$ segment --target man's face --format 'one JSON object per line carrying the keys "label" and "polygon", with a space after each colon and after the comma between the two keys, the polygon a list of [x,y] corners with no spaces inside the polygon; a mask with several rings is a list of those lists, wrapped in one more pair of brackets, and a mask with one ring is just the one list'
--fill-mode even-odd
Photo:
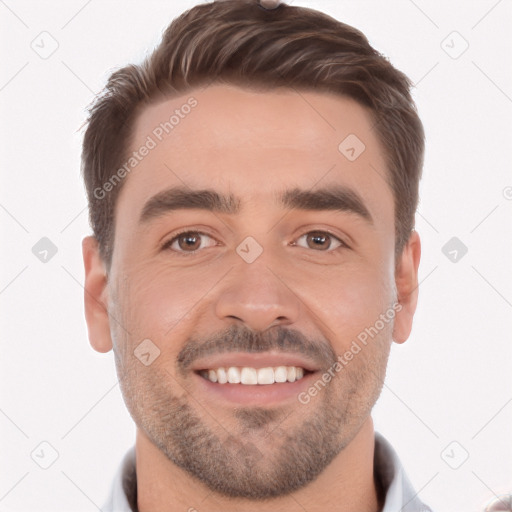
{"label": "man's face", "polygon": [[[126,404],[140,431],[174,463],[221,494],[256,499],[286,494],[313,480],[359,432],[381,391],[393,330],[392,312],[396,307],[397,294],[394,253],[394,202],[381,146],[373,132],[370,114],[354,101],[331,95],[291,90],[263,93],[216,85],[144,108],[136,122],[130,151],[155,144],[127,177],[117,203],[113,260],[108,285],[108,309],[117,369]],[[268,384],[219,383],[208,380],[204,371],[243,366],[245,378],[258,378],[258,370],[283,366],[304,368],[301,380]],[[167,134],[160,128],[178,108],[182,116]],[[193,108],[181,108],[191,96],[198,102]],[[274,371],[291,380],[293,369]],[[165,191],[171,191],[158,202],[151,199]],[[273,373],[266,369],[259,374],[268,378]],[[367,344],[358,341],[366,331]],[[335,365],[338,355],[345,363]],[[353,359],[343,355],[352,350]],[[330,370],[331,378],[321,379]],[[197,199],[190,195],[202,191]]]}

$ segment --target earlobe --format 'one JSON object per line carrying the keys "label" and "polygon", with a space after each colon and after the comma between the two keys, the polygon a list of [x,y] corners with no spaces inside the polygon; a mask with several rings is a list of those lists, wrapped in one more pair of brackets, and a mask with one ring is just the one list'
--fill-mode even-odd
{"label": "earlobe", "polygon": [[100,256],[98,243],[96,238],[92,236],[88,236],[83,239],[82,244],[82,250],[85,274],[84,297],[85,316],[88,329],[90,345],[97,351],[104,353],[112,349],[112,343],[108,311],[108,299],[107,276],[104,264]]}
{"label": "earlobe", "polygon": [[413,319],[417,304],[418,294],[418,270],[421,254],[421,244],[419,236],[416,231],[412,231],[409,239],[403,250],[395,272],[395,280],[400,310],[396,312],[393,334],[393,340],[398,343],[404,343],[408,338],[412,328]]}

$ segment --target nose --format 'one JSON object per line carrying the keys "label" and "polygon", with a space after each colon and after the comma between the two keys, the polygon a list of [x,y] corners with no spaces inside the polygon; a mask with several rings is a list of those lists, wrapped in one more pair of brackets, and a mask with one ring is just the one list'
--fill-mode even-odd
{"label": "nose", "polygon": [[262,331],[277,325],[283,326],[294,324],[299,318],[301,301],[292,289],[292,283],[287,283],[277,270],[269,267],[262,258],[250,263],[243,261],[237,262],[223,281],[215,306],[216,315],[221,320],[236,320],[257,331]]}

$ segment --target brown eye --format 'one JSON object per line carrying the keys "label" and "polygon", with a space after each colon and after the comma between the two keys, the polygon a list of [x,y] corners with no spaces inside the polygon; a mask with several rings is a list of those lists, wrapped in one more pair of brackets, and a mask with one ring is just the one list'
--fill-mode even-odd
{"label": "brown eye", "polygon": [[201,243],[201,239],[199,233],[187,233],[180,235],[177,239],[178,246],[185,251],[191,251],[196,250],[200,247]]}
{"label": "brown eye", "polygon": [[307,245],[311,248],[324,250],[329,248],[331,244],[331,240],[329,236],[325,234],[321,233],[309,233],[306,238]]}
{"label": "brown eye", "polygon": [[335,236],[323,231],[313,231],[300,236],[296,244],[303,247],[320,251],[325,251],[335,249],[345,244]]}
{"label": "brown eye", "polygon": [[215,245],[215,240],[209,236],[200,232],[190,231],[181,233],[165,243],[163,248],[172,250],[183,253],[187,252],[191,253],[203,248],[210,246]]}

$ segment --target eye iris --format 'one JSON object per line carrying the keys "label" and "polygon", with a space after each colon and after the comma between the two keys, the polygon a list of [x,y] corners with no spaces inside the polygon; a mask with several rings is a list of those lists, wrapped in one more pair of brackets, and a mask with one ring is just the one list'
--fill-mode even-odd
{"label": "eye iris", "polygon": [[196,250],[200,245],[200,235],[196,233],[185,233],[178,238],[178,244],[180,249],[187,250]]}
{"label": "eye iris", "polygon": [[319,233],[310,233],[307,237],[307,243],[310,248],[314,248],[327,249],[330,247],[331,243],[329,236],[325,234]]}

